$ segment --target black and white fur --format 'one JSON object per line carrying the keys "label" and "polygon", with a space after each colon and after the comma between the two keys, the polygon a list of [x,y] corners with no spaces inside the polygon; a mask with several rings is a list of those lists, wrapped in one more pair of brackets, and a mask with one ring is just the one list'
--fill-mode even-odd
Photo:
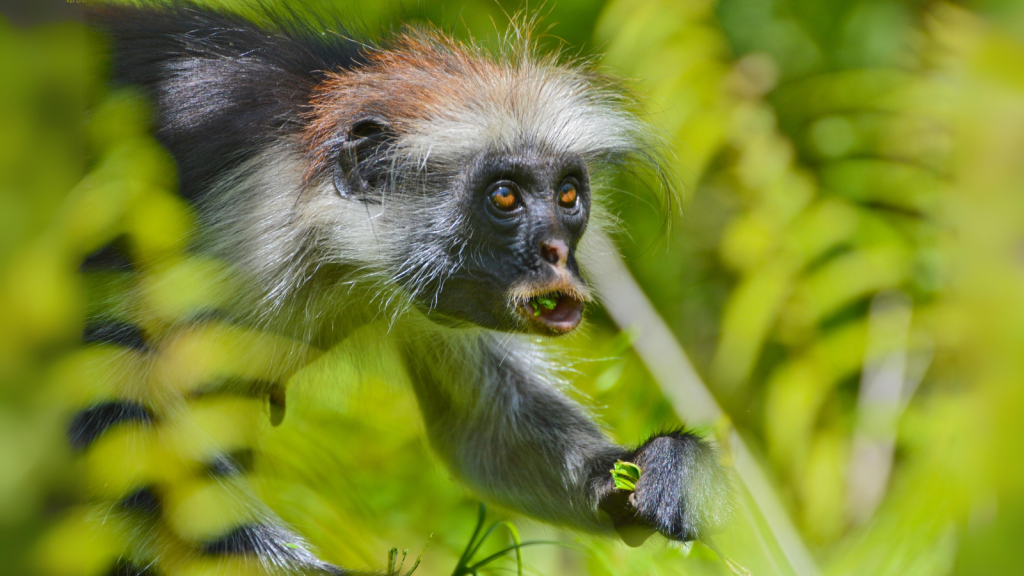
{"label": "black and white fur", "polygon": [[[618,532],[633,542],[654,531],[681,542],[704,537],[730,514],[727,480],[708,444],[690,432],[667,432],[632,448],[615,445],[562,390],[565,384],[539,338],[573,330],[588,293],[577,254],[588,249],[585,229],[611,220],[602,210],[600,181],[611,171],[654,161],[648,128],[630,111],[632,104],[613,83],[581,65],[539,55],[516,31],[499,54],[491,55],[431,31],[409,30],[370,44],[349,39],[336,22],[256,7],[265,28],[238,16],[185,3],[147,3],[132,7],[93,6],[89,20],[111,39],[114,82],[141,87],[156,104],[156,135],[177,161],[181,195],[197,208],[203,228],[195,251],[227,262],[241,289],[217,313],[240,325],[277,332],[319,349],[337,345],[359,328],[379,322],[400,354],[416,394],[433,448],[457,477],[485,499],[541,519],[583,531]],[[269,572],[342,572],[315,559],[298,537],[266,510],[257,521],[240,525],[218,540],[196,543],[199,554],[255,556]],[[158,422],[152,403],[177,401],[146,397],[110,402],[83,410],[72,425],[72,437],[83,450],[115,424]],[[637,463],[644,472],[633,494],[615,490],[608,470],[619,459]],[[144,351],[147,337],[131,326],[105,330],[101,321],[92,341],[122,343]],[[507,214],[487,204],[497,182],[511,182],[519,205]],[[531,300],[552,293],[559,309],[531,314]],[[571,205],[555,195],[567,181],[579,196]],[[148,493],[136,500],[158,509],[159,495]],[[243,392],[275,396],[273,386]]]}

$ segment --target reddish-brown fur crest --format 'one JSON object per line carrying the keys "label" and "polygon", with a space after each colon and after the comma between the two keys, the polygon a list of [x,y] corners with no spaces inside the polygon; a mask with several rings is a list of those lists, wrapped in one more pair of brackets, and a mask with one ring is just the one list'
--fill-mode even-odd
{"label": "reddish-brown fur crest", "polygon": [[[584,155],[607,148],[631,148],[639,144],[632,139],[633,117],[621,110],[621,92],[609,86],[607,80],[578,66],[561,64],[557,56],[539,56],[528,36],[495,57],[435,31],[410,29],[384,48],[369,49],[365,64],[348,70],[331,71],[313,93],[310,120],[303,139],[309,160],[306,183],[328,174],[336,159],[338,147],[353,123],[370,116],[385,120],[405,159],[423,162],[456,149],[464,152],[474,144],[512,147],[523,144]],[[599,138],[604,131],[617,136],[607,139]],[[624,138],[629,142],[615,142],[616,138]]]}
{"label": "reddish-brown fur crest", "polygon": [[305,136],[307,150],[312,161],[307,179],[324,173],[333,162],[337,141],[353,123],[369,115],[387,119],[396,134],[402,133],[408,120],[425,116],[431,110],[456,97],[459,83],[469,70],[487,67],[493,70],[493,65],[472,56],[454,41],[439,34],[415,31],[400,36],[391,48],[370,51],[366,65],[348,70],[329,72],[313,94],[312,118]]}

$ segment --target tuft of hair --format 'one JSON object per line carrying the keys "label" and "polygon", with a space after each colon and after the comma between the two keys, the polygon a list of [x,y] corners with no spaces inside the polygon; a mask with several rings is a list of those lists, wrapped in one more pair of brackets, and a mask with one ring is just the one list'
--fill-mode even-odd
{"label": "tuft of hair", "polygon": [[453,175],[483,150],[499,153],[577,154],[591,166],[614,165],[617,169],[642,163],[657,167],[656,147],[648,126],[635,116],[636,103],[631,94],[609,77],[600,74],[585,61],[571,61],[559,53],[541,54],[528,31],[514,26],[495,53],[461,42],[432,29],[408,27],[382,47],[367,49],[365,66],[329,72],[315,90],[309,128],[304,132],[310,162],[307,180],[323,177],[338,153],[338,126],[347,126],[362,116],[373,115],[389,118],[396,142],[379,160],[401,184],[406,178],[431,174]]}

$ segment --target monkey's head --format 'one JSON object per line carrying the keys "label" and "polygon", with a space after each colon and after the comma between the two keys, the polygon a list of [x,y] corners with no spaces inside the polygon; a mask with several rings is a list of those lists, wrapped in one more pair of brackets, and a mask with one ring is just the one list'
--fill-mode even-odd
{"label": "monkey's head", "polygon": [[[370,52],[364,65],[330,74],[317,88],[304,142],[308,167],[305,180],[331,199],[317,205],[328,253],[341,253],[355,241],[372,244],[359,255],[367,268],[377,269],[435,321],[450,324],[469,323],[493,329],[558,335],[574,330],[580,322],[589,293],[580,265],[581,244],[588,226],[609,220],[601,208],[598,182],[602,174],[652,160],[649,132],[629,110],[629,100],[606,79],[579,66],[561,63],[556,57],[536,57],[530,47],[490,56],[438,35],[414,32],[401,37],[391,48]],[[371,236],[353,240],[353,218],[369,221]]]}

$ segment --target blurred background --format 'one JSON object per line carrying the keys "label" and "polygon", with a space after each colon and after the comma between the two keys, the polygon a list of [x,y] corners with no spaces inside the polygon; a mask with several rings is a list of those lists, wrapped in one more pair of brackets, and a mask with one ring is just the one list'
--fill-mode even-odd
{"label": "blurred background", "polygon": [[[552,0],[540,5],[484,0],[362,2],[318,2],[369,31],[411,20],[438,23],[457,36],[492,43],[520,8],[542,15],[543,45],[594,59],[609,74],[626,78],[671,146],[671,167],[681,183],[680,209],[666,227],[651,183],[627,177],[611,198],[623,225],[615,240],[630,276],[606,291],[607,309],[594,311],[586,332],[558,343],[578,376],[576,384],[615,439],[628,444],[682,422],[717,435],[727,458],[747,467],[737,480],[742,510],[719,541],[723,551],[756,575],[978,575],[1024,573],[1019,552],[1024,526],[1024,196],[1024,3],[1014,0],[951,3],[920,0]],[[149,136],[146,102],[106,86],[102,41],[87,33],[75,2],[4,3],[0,26],[0,574],[97,574],[99,544],[67,545],[68,510],[81,499],[63,430],[75,393],[58,374],[75,347],[91,298],[76,269],[84,255],[127,226],[158,248],[179,244],[189,216],[174,196],[174,167]],[[475,526],[477,503],[429,456],[411,395],[382,385],[336,401],[359,410],[312,409],[274,430],[266,445],[275,462],[262,487],[268,502],[323,550],[326,559],[347,566],[384,567],[389,547],[425,552],[417,575],[450,575]],[[523,549],[526,572],[549,575],[729,574],[727,566],[701,544],[689,549],[654,539],[641,548],[565,532],[512,516],[524,538],[562,541]],[[666,370],[684,361],[683,349],[697,372]],[[491,565],[496,573],[515,569],[507,561]],[[707,391],[725,413],[707,408]]]}

